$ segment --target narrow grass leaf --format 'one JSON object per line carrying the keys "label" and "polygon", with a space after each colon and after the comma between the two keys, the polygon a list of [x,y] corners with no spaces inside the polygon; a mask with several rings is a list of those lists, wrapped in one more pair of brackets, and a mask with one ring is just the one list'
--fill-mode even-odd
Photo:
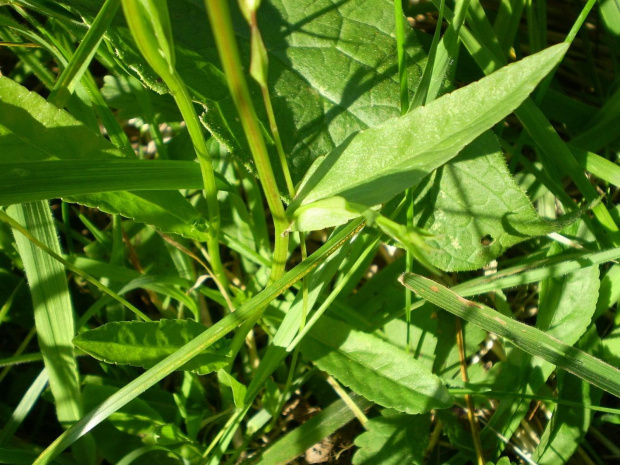
{"label": "narrow grass leaf", "polygon": [[428,174],[454,157],[468,144],[518,107],[533,90],[537,84],[562,58],[567,48],[563,43],[508,66],[477,82],[442,97],[399,118],[390,120],[379,126],[359,133],[328,154],[307,176],[299,190],[299,194],[289,207],[289,217],[295,221],[297,229],[304,230],[320,229],[343,222],[334,217],[326,219],[312,211],[312,203],[342,196],[350,203],[361,205],[368,208],[384,203],[407,188],[415,185]]}
{"label": "narrow grass leaf", "polygon": [[38,400],[41,394],[47,385],[48,381],[47,371],[43,369],[30,386],[13,412],[10,418],[3,427],[0,433],[0,445],[4,445],[14,434],[16,432]]}
{"label": "narrow grass leaf", "polygon": [[[599,266],[589,266],[568,275],[542,280],[539,286],[538,314],[535,327],[545,332],[549,337],[556,338],[569,346],[576,344],[590,325],[598,297],[599,283]],[[508,354],[507,359],[499,366],[500,374],[496,385],[500,389],[510,390],[517,386],[517,391],[521,394],[535,394],[541,389],[555,369],[553,364],[523,352],[513,350]],[[495,430],[507,438],[512,436],[529,410],[530,400],[516,398],[502,401],[488,424],[487,442],[494,441],[497,446],[503,446],[494,433]],[[562,251],[562,246],[556,243],[550,248],[549,255],[554,256]],[[577,229],[573,225],[572,232]]]}
{"label": "narrow grass leaf", "polygon": [[[156,322],[141,322],[135,321],[111,322],[92,330],[83,332],[74,338],[73,342],[76,347],[94,357],[107,363],[137,366],[145,368],[151,368],[205,331],[206,327],[192,320],[169,320],[163,319]],[[225,341],[219,341],[191,360],[177,369],[191,371],[202,375],[219,370],[230,363],[229,343]]]}
{"label": "narrow grass leaf", "polygon": [[[557,373],[558,395],[559,400],[574,403],[575,407],[558,403],[552,417],[540,439],[540,443],[534,452],[532,459],[539,465],[552,465],[566,463],[573,455],[580,444],[584,439],[594,415],[593,411],[589,410],[586,406],[600,402],[602,392],[584,381],[570,374],[561,371]],[[591,329],[582,344],[581,340],[579,346],[585,349],[591,339],[599,340],[595,327]]]}
{"label": "narrow grass leaf", "polygon": [[493,27],[500,47],[502,51],[502,56],[507,56],[516,36],[521,20],[522,13],[525,6],[525,0],[501,0]]}
{"label": "narrow grass leaf", "polygon": [[[49,378],[49,383],[55,402],[58,419],[62,423],[73,423],[81,417],[82,413],[79,383],[79,375],[75,355],[71,341],[75,333],[72,306],[64,267],[45,252],[34,245],[24,236],[15,229],[14,234],[17,247],[23,262],[33,302],[35,322],[39,344]],[[21,224],[46,246],[60,255],[60,247],[49,207],[45,201],[13,206],[8,209],[8,214]]]}
{"label": "narrow grass leaf", "polygon": [[455,315],[481,327],[486,330],[506,338],[526,352],[542,358],[558,367],[570,372],[612,394],[620,396],[620,374],[619,370],[584,352],[566,344],[540,330],[516,321],[490,308],[478,303],[466,300],[457,294],[433,281],[418,275],[408,273],[401,276],[401,282],[423,298]]}
{"label": "narrow grass leaf", "polygon": [[359,394],[383,406],[411,414],[426,412],[436,408],[446,408],[452,405],[452,398],[437,376],[433,375],[423,364],[396,347],[371,334],[355,330],[346,324],[324,316],[314,325],[312,330],[300,344],[301,352],[319,367]]}
{"label": "narrow grass leaf", "polygon": [[617,129],[620,124],[620,89],[617,89],[605,102],[603,106],[589,123],[586,128],[571,140],[572,145],[594,152],[599,151],[619,137]]}
{"label": "narrow grass leaf", "polygon": [[[62,160],[46,162],[34,162],[0,163],[2,170],[0,177],[0,205],[29,202],[37,200],[59,198],[88,194],[117,191],[201,189],[200,167],[197,163],[186,161],[150,161],[123,159],[114,160]],[[219,187],[227,188],[226,182],[220,181]]]}
{"label": "narrow grass leaf", "polygon": [[[481,277],[456,285],[453,290],[463,296],[470,296],[533,283],[549,278],[558,278],[591,266],[600,264],[620,258],[620,247],[599,252],[590,252],[570,253],[537,261],[529,265],[518,265],[498,272],[489,276]],[[615,290],[613,295],[620,294],[620,290]]]}

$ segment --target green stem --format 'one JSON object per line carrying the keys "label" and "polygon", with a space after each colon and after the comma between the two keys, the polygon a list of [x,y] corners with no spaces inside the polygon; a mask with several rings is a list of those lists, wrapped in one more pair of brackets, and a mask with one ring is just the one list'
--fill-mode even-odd
{"label": "green stem", "polygon": [[176,71],[172,79],[166,83],[179,108],[198,157],[204,184],[205,196],[207,203],[210,227],[210,232],[207,246],[214,275],[224,289],[228,289],[228,281],[221,260],[219,248],[219,235],[221,223],[215,177],[210,156],[208,152],[200,123],[187,89]]}
{"label": "green stem", "polygon": [[220,217],[214,173],[210,157],[208,153],[201,126],[190,96],[184,83],[174,66],[173,58],[162,56],[158,44],[153,43],[152,32],[145,23],[145,19],[137,1],[123,0],[122,4],[126,19],[136,43],[142,54],[168,87],[181,113],[186,125],[200,164],[208,210],[208,219],[210,228],[207,243],[211,263],[215,277],[219,282],[222,289],[228,288],[228,281],[221,261],[219,249]]}
{"label": "green stem", "polygon": [[405,45],[404,22],[403,20],[404,16],[402,5],[402,0],[394,0],[394,9],[397,49],[398,64],[400,87],[401,116],[407,113],[409,106],[409,97],[406,62]]}
{"label": "green stem", "polygon": [[283,171],[288,193],[292,200],[295,194],[295,190],[283,147],[273,109],[269,92],[267,86],[261,86],[264,103],[268,118],[272,135],[274,139],[281,167]]}
{"label": "green stem", "polygon": [[[397,46],[397,53],[400,88],[400,99],[401,115],[405,115],[409,107],[409,101],[407,75],[404,32],[402,0],[394,0],[394,11],[395,27]],[[406,351],[409,351],[410,330],[411,314],[410,310],[411,306],[411,292],[406,289],[405,296],[406,322],[407,322],[406,337]],[[405,193],[406,202],[411,198],[411,203],[407,209],[407,226],[413,226],[413,197],[411,189],[407,189]],[[408,272],[412,271],[413,259],[413,255],[408,249],[406,252],[406,260],[405,271]]]}
{"label": "green stem", "polygon": [[204,0],[220,57],[232,97],[240,117],[243,128],[250,147],[259,177],[273,218],[275,229],[275,247],[271,272],[272,281],[279,278],[284,273],[288,252],[288,238],[285,232],[288,226],[287,220],[265,143],[242,68],[227,0]]}

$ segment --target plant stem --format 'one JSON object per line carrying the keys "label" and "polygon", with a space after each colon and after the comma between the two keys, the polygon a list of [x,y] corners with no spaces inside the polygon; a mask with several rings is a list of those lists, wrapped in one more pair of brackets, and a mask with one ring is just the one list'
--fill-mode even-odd
{"label": "plant stem", "polygon": [[271,280],[277,279],[284,273],[288,252],[288,237],[284,234],[288,226],[287,220],[265,143],[242,68],[227,0],[204,0],[220,57],[232,97],[240,117],[243,128],[248,141],[264,192],[273,218],[275,229],[275,245],[271,273]]}
{"label": "plant stem", "polygon": [[397,45],[398,68],[399,72],[400,94],[401,116],[407,113],[409,105],[409,95],[406,64],[405,43],[404,24],[403,20],[404,16],[402,5],[402,0],[394,0],[394,9],[395,25]]}
{"label": "plant stem", "polygon": [[[185,122],[200,164],[208,210],[209,232],[207,246],[214,275],[224,289],[228,288],[228,281],[221,261],[219,249],[220,221],[220,216],[214,172],[203,134],[201,126],[190,96],[182,79],[174,67],[174,56],[163,56],[158,44],[154,43],[152,31],[146,24],[149,19],[145,18],[138,2],[131,0],[123,0],[122,5],[128,25],[141,53],[166,84],[178,107]],[[159,21],[168,21],[166,8],[160,13],[167,15]],[[173,46],[169,42],[167,46]]]}
{"label": "plant stem", "polygon": [[[477,458],[478,465],[485,465],[484,455],[480,438],[479,426],[474,413],[474,406],[471,395],[465,393],[465,397],[467,405],[467,414]],[[459,356],[461,377],[464,383],[468,383],[468,378],[464,342],[464,336],[460,319],[458,317],[455,319],[456,329],[456,337]]]}
{"label": "plant stem", "polygon": [[[406,63],[404,30],[402,0],[394,0],[394,13],[397,48],[398,67],[400,87],[400,101],[401,115],[405,115],[409,107],[409,100]],[[412,292],[407,289],[405,291],[406,331],[406,352],[409,353],[410,339],[411,313]],[[407,208],[407,226],[413,226],[413,193],[411,189],[407,189],[405,193],[406,202],[410,202]],[[406,257],[405,272],[412,272],[413,258],[412,251],[406,250]]]}
{"label": "plant stem", "polygon": [[200,123],[187,89],[179,75],[175,71],[172,79],[166,82],[184,120],[198,158],[204,185],[204,191],[208,209],[209,229],[209,238],[207,242],[207,247],[211,264],[215,277],[219,282],[222,289],[228,289],[228,281],[221,260],[219,248],[219,236],[221,223],[215,178],[214,172]]}

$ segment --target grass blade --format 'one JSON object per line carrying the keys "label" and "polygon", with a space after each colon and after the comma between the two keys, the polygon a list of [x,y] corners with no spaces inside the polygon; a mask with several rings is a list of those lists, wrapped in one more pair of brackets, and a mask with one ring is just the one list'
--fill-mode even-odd
{"label": "grass blade", "polygon": [[[50,387],[55,399],[58,418],[61,423],[72,423],[80,418],[82,413],[79,384],[79,376],[73,346],[71,341],[75,333],[72,306],[64,268],[61,264],[31,242],[26,236],[14,229],[14,235],[30,287],[33,302],[35,322],[40,348],[49,377]],[[9,214],[21,224],[39,240],[56,253],[60,255],[60,247],[49,207],[45,201],[13,206],[8,209]]]}
{"label": "grass blade", "polygon": [[537,356],[571,373],[616,396],[620,396],[620,374],[619,370],[584,352],[560,341],[537,329],[516,321],[488,307],[472,301],[468,301],[449,289],[444,287],[433,281],[418,275],[409,273],[401,276],[400,281],[404,285],[426,300],[463,319],[510,340],[514,344],[529,354]]}
{"label": "grass blade", "polygon": [[[0,163],[0,205],[31,202],[37,200],[67,197],[76,195],[120,191],[202,189],[200,167],[197,163],[186,161],[150,161],[123,159],[111,159],[109,160],[62,160],[42,162]],[[226,183],[218,179],[218,189],[228,190]]]}

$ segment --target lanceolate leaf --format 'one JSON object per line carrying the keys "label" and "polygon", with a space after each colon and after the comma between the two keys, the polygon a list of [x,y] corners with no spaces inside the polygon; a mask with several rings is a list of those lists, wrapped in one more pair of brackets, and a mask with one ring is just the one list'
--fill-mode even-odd
{"label": "lanceolate leaf", "polygon": [[539,330],[505,316],[498,312],[481,304],[467,300],[452,291],[429,279],[412,273],[405,273],[401,278],[401,282],[408,288],[430,302],[452,313],[457,316],[508,339],[519,348],[532,355],[538,356],[562,369],[568,371],[616,396],[620,395],[620,371],[596,358],[557,339]]}
{"label": "lanceolate leaf", "polygon": [[[199,335],[208,328],[192,320],[161,320],[157,322],[114,322],[106,324],[96,329],[84,332],[73,339],[75,346],[94,357],[107,363],[122,364],[150,368],[173,353]],[[228,343],[224,340],[216,343],[178,369],[193,371],[199,374],[206,374],[223,368],[231,361],[228,352]]]}
{"label": "lanceolate leaf", "polygon": [[475,83],[444,96],[399,118],[390,120],[379,126],[356,134],[327,155],[307,176],[303,182],[298,195],[289,208],[289,217],[297,223],[293,227],[302,230],[320,229],[339,223],[332,217],[326,222],[324,211],[316,216],[312,210],[314,202],[325,201],[335,197],[343,197],[348,203],[360,205],[367,208],[384,203],[407,188],[415,185],[428,174],[454,157],[468,144],[518,107],[533,90],[540,80],[560,61],[567,49],[567,45],[561,44],[505,67]]}
{"label": "lanceolate leaf", "polygon": [[433,375],[423,364],[393,345],[371,334],[358,331],[339,321],[323,316],[315,325],[300,345],[301,352],[319,367],[359,394],[383,406],[411,414],[416,414],[438,408],[446,408],[452,405],[452,398],[437,376]]}

